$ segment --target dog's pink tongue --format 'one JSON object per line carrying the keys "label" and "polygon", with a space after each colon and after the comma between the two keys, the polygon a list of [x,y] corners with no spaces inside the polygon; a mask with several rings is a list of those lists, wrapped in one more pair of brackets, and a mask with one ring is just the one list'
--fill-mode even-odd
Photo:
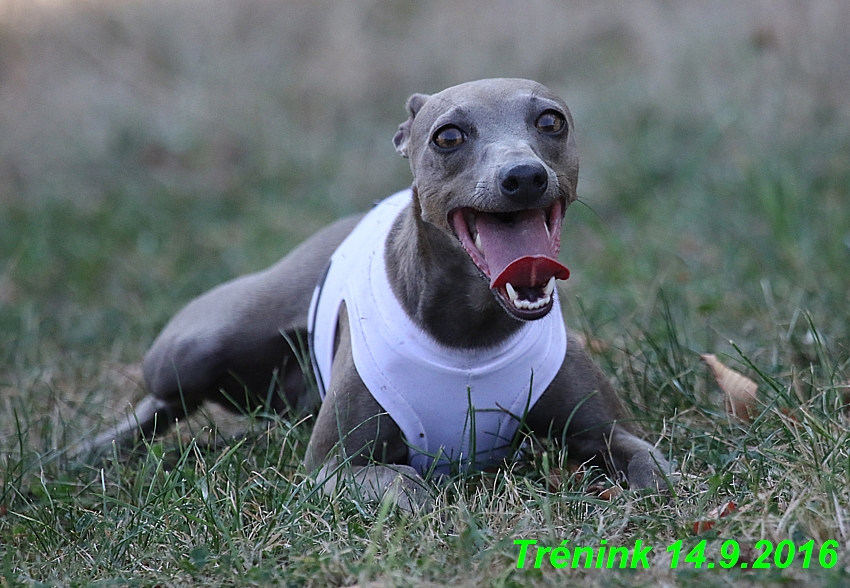
{"label": "dog's pink tongue", "polygon": [[566,280],[569,276],[569,270],[557,260],[560,245],[559,236],[550,237],[547,232],[545,214],[539,210],[530,210],[515,214],[514,222],[504,223],[491,214],[479,213],[476,219],[476,226],[481,242],[481,247],[490,272],[491,288],[503,287],[509,282],[516,288],[543,287],[553,277]]}
{"label": "dog's pink tongue", "polygon": [[544,286],[553,276],[557,279],[567,280],[569,276],[569,269],[550,257],[540,255],[522,257],[512,262],[497,275],[495,279],[491,278],[491,288],[504,287],[506,283],[511,283],[515,287],[535,287]]}

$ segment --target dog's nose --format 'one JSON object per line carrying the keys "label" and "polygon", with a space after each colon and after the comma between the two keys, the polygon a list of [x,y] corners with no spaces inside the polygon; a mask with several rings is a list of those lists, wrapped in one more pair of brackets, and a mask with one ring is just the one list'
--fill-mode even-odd
{"label": "dog's nose", "polygon": [[499,176],[501,193],[505,196],[518,204],[531,205],[545,193],[548,186],[548,175],[546,170],[540,163],[522,163],[506,166],[501,169]]}

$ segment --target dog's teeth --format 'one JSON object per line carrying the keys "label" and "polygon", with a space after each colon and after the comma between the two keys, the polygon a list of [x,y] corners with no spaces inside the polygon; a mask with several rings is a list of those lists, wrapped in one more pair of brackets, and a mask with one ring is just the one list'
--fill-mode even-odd
{"label": "dog's teeth", "polygon": [[544,288],[544,294],[545,294],[547,298],[551,296],[554,291],[555,287],[555,278],[556,277],[552,276]]}
{"label": "dog's teeth", "polygon": [[507,281],[505,287],[510,300],[514,302],[514,304],[518,306],[518,300],[517,302],[518,295],[513,286]]}
{"label": "dog's teeth", "polygon": [[[543,297],[533,302],[523,299],[515,298],[511,298],[512,302],[516,308],[526,310],[536,310],[544,307],[550,303],[552,299],[551,294],[545,294]],[[513,290],[512,286],[510,290]]]}
{"label": "dog's teeth", "polygon": [[478,249],[483,251],[480,233],[477,233],[475,237],[474,242],[475,245]]}
{"label": "dog's teeth", "polygon": [[550,231],[547,220],[544,217],[544,227],[546,232],[547,238],[551,238]]}

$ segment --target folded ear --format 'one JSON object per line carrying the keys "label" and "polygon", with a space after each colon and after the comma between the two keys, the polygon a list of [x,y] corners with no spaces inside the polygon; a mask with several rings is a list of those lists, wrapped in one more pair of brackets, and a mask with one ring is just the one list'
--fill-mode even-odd
{"label": "folded ear", "polygon": [[408,157],[407,149],[410,136],[410,132],[413,121],[418,112],[430,96],[416,93],[410,96],[407,102],[406,108],[409,114],[409,118],[399,126],[398,130],[393,139],[393,142],[397,152],[404,158]]}

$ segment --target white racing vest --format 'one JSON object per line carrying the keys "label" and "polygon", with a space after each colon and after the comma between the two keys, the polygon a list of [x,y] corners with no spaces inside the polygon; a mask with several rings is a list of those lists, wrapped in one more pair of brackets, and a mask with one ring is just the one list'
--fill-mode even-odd
{"label": "white racing vest", "polygon": [[408,188],[379,203],[368,213],[336,250],[313,295],[308,318],[308,338],[313,367],[322,399],[330,382],[338,314],[342,301],[346,303],[354,362],[358,374],[372,395],[400,428],[409,447],[409,464],[424,476],[430,472],[449,474],[454,466],[464,470],[471,464],[482,470],[499,464],[509,453],[519,423],[551,383],[563,363],[568,341],[556,292],[553,308],[544,318],[525,323],[516,333],[495,347],[474,350],[451,348],[440,344],[413,322],[393,294],[385,270],[385,242],[395,219],[413,198]]}

